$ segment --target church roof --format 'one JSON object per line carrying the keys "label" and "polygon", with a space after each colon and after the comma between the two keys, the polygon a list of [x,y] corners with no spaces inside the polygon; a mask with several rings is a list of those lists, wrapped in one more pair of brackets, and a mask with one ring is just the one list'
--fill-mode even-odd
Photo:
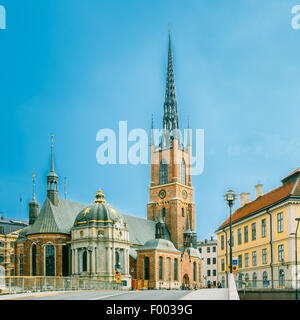
{"label": "church roof", "polygon": [[180,251],[176,249],[174,245],[171,241],[164,239],[151,239],[145,243],[143,247],[137,249],[137,251],[152,250],[158,250],[171,252],[180,253]]}
{"label": "church roof", "polygon": [[34,234],[47,233],[56,233],[69,234],[72,226],[77,215],[86,205],[81,204],[67,200],[61,199],[59,197],[58,206],[53,205],[53,203],[47,198],[34,224],[29,226],[26,232],[26,235]]}
{"label": "church roof", "polygon": [[[22,230],[20,237],[32,234],[49,234],[54,233],[65,234],[69,234],[79,213],[89,206],[82,204],[59,198],[58,206],[55,206],[47,197],[35,222]],[[115,209],[108,203],[106,204],[110,209],[110,210],[123,217],[129,231],[130,242],[134,245],[141,246],[151,239],[155,239],[155,228],[156,222],[142,218],[121,213]],[[166,238],[170,240],[170,232],[167,230]]]}

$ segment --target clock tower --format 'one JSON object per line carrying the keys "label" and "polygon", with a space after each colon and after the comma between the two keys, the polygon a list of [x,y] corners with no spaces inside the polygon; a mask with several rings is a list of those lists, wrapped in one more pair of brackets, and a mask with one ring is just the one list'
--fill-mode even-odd
{"label": "clock tower", "polygon": [[192,244],[195,248],[197,244],[197,238],[195,230],[195,206],[193,200],[193,190],[191,182],[191,147],[189,133],[185,145],[183,144],[179,124],[177,109],[177,105],[171,41],[171,36],[169,32],[168,64],[167,69],[166,86],[163,121],[163,128],[160,143],[155,146],[152,121],[152,132],[150,149],[151,159],[151,180],[149,190],[149,202],[147,205],[147,219],[156,221],[160,216],[166,224],[170,233],[172,242],[179,249],[184,248],[184,233],[186,230],[186,222],[188,218],[193,239]]}

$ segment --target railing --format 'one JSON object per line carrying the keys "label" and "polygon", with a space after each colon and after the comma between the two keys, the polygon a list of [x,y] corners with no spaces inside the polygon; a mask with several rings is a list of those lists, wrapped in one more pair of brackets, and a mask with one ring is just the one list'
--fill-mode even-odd
{"label": "railing", "polygon": [[[296,286],[296,281],[294,280],[272,280],[274,281],[268,280],[265,281],[261,280],[255,280],[257,281],[249,280],[248,281],[242,280],[236,280],[236,286],[238,291],[242,290],[246,291],[265,290],[295,290]],[[300,283],[298,280],[298,288],[300,288]]]}
{"label": "railing", "polygon": [[122,285],[114,282],[109,282],[97,279],[98,278],[76,277],[53,277],[25,276],[21,277],[19,276],[10,276],[6,277],[0,277],[0,293],[4,293],[11,294],[16,293],[33,292],[56,291],[88,290],[122,290]]}

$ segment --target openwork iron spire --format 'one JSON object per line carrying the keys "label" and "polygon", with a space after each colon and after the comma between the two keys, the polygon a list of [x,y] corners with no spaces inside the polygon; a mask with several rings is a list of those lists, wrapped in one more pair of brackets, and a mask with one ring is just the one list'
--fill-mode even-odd
{"label": "openwork iron spire", "polygon": [[173,61],[172,50],[171,37],[171,33],[169,28],[169,37],[168,58],[166,84],[165,98],[164,107],[163,128],[169,131],[179,129],[177,109],[177,105],[175,85],[175,81]]}

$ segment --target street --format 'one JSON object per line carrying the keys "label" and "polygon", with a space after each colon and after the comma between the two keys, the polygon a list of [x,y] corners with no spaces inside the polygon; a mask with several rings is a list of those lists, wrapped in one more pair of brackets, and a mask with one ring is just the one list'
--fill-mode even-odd
{"label": "street", "polygon": [[12,295],[0,296],[0,300],[113,300],[130,300],[134,301],[139,300],[227,300],[227,289],[202,289],[195,291],[171,290],[156,290],[134,291],[87,291],[65,292],[50,292],[32,293],[16,295]]}

